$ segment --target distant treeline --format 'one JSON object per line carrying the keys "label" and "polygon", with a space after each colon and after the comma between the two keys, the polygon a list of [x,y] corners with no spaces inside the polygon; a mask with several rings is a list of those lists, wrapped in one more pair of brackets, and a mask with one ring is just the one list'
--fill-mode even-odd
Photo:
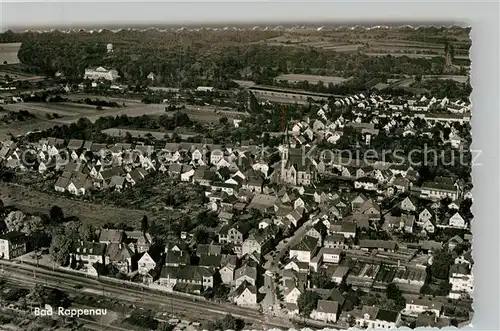
{"label": "distant treeline", "polygon": [[[329,75],[360,78],[365,82],[368,76],[375,78],[397,74],[420,75],[433,75],[446,74],[444,57],[418,58],[386,56],[377,57],[369,56],[360,52],[338,52],[334,50],[317,48],[274,46],[263,43],[252,43],[248,41],[265,37],[258,33],[225,34],[205,31],[201,38],[198,32],[184,32],[181,39],[179,34],[130,31],[123,31],[115,34],[103,33],[85,33],[65,34],[57,32],[40,34],[28,34],[23,37],[23,42],[18,55],[22,63],[39,67],[50,74],[60,71],[70,79],[81,79],[86,67],[102,66],[117,69],[124,82],[135,84],[148,84],[147,74],[154,72],[156,83],[167,86],[190,87],[206,84],[221,89],[230,87],[233,79],[249,79],[261,84],[271,84],[278,75],[287,73]],[[107,42],[113,42],[115,49],[114,53],[108,55],[106,47]]]}

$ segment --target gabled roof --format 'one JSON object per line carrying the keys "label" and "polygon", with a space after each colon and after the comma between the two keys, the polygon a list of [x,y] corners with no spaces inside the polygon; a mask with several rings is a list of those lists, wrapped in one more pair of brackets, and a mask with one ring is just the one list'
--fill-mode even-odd
{"label": "gabled roof", "polygon": [[318,243],[318,239],[309,236],[305,236],[300,242],[293,247],[292,246],[291,250],[304,251],[312,252],[317,246]]}
{"label": "gabled roof", "polygon": [[246,276],[252,279],[256,280],[257,278],[257,268],[255,267],[253,267],[247,264],[245,264],[239,268],[235,270],[235,275],[234,279],[236,280],[244,276]]}
{"label": "gabled roof", "polygon": [[240,296],[244,291],[248,289],[251,293],[256,295],[257,294],[257,290],[255,286],[249,283],[248,281],[244,280],[236,290],[235,290],[233,295],[236,296]]}
{"label": "gabled roof", "polygon": [[99,242],[103,242],[120,243],[123,241],[124,234],[124,230],[110,229],[102,229],[100,232],[99,238]]}
{"label": "gabled roof", "polygon": [[397,242],[393,241],[375,240],[366,239],[364,240],[360,240],[358,245],[362,248],[366,248],[371,249],[376,248],[389,249],[393,250],[397,247]]}
{"label": "gabled roof", "polygon": [[77,242],[73,244],[72,249],[71,248],[72,253],[79,255],[96,255],[101,256],[105,253],[106,245],[102,243],[101,243],[85,241],[83,242]]}
{"label": "gabled roof", "polygon": [[125,261],[132,258],[133,253],[129,247],[129,246],[124,244],[118,243],[113,243],[106,245],[106,250],[105,255],[108,256],[111,261],[118,262]]}
{"label": "gabled roof", "polygon": [[317,305],[317,309],[315,309],[319,312],[331,314],[337,314],[339,309],[339,303],[334,301],[324,300],[319,300]]}
{"label": "gabled roof", "polygon": [[199,244],[197,247],[197,254],[200,255],[204,254],[213,255],[217,255],[221,254],[222,247],[221,245],[213,244]]}

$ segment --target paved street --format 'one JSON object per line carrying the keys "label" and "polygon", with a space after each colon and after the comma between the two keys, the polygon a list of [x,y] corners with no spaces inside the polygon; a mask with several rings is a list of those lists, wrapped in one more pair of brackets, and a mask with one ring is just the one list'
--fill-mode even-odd
{"label": "paved street", "polygon": [[286,252],[287,252],[288,248],[292,247],[302,240],[302,239],[307,232],[310,227],[312,223],[312,220],[307,220],[300,228],[295,231],[292,237],[282,240],[276,247],[274,251],[278,252],[274,258],[271,255],[271,253],[269,253],[265,256],[266,262],[264,266],[265,269],[275,272],[279,271],[279,267],[275,262],[273,265],[273,261],[279,261]]}

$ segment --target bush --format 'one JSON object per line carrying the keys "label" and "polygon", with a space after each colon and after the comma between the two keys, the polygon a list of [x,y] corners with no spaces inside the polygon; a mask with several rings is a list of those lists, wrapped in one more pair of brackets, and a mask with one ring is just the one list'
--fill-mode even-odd
{"label": "bush", "polygon": [[154,317],[152,312],[150,311],[137,310],[137,311],[132,312],[132,314],[125,321],[136,326],[143,327],[152,330],[154,330],[158,328],[159,323]]}

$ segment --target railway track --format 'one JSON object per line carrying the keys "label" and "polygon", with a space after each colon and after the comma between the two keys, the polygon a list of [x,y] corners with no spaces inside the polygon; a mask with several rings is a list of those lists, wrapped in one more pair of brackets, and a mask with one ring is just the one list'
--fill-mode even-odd
{"label": "railway track", "polygon": [[27,284],[40,284],[74,292],[97,295],[131,303],[137,306],[142,306],[176,314],[182,314],[188,317],[193,317],[195,321],[206,320],[211,320],[222,317],[228,313],[249,323],[270,327],[284,327],[291,326],[291,322],[284,318],[265,316],[254,310],[231,305],[226,305],[205,301],[197,301],[184,297],[177,297],[171,293],[163,293],[159,294],[149,290],[136,289],[131,286],[124,287],[124,284],[113,284],[103,283],[95,279],[36,268],[28,265],[18,264],[14,265],[1,261],[3,268],[0,275],[5,278]]}

